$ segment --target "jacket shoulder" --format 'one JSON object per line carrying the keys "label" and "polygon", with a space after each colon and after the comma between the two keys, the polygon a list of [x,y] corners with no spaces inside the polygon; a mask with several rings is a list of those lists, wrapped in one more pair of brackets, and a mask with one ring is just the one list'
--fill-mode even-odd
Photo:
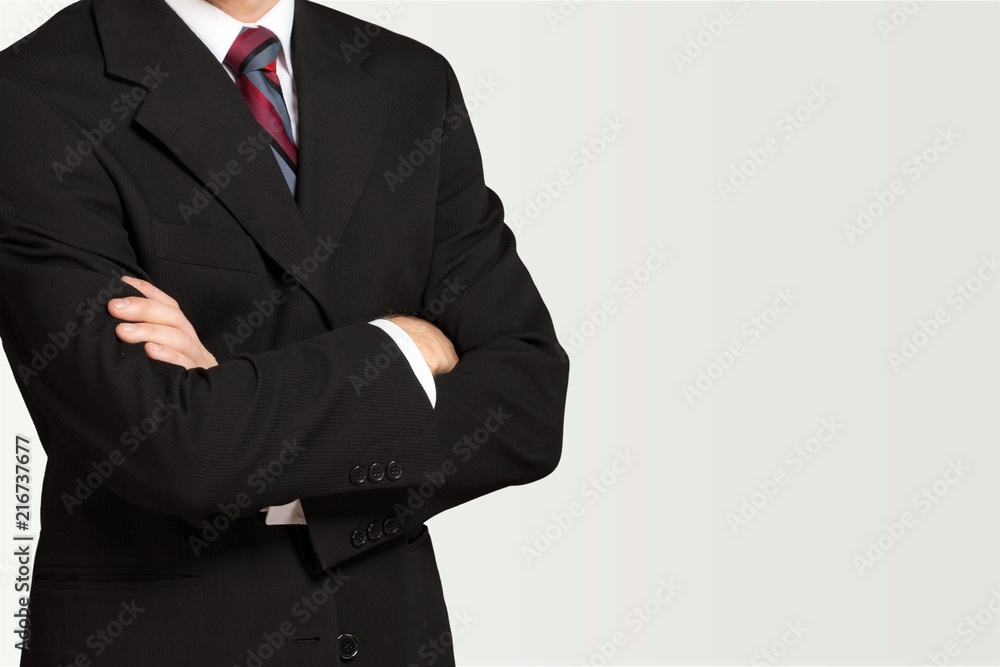
{"label": "jacket shoulder", "polygon": [[[96,74],[103,77],[104,73],[103,59],[90,0],[83,0],[67,6],[49,17],[40,12],[22,26],[22,37],[0,52],[0,70],[6,80],[22,83],[25,87],[43,94],[46,90],[55,92],[69,82]],[[36,28],[32,21],[42,22]]]}
{"label": "jacket shoulder", "polygon": [[[381,76],[406,77],[409,81],[438,88],[445,82],[449,66],[444,56],[431,47],[415,39],[391,30],[383,25],[380,17],[373,14],[376,21],[366,20],[329,7],[307,2],[334,30],[335,38],[339,43],[334,45],[347,60],[367,51],[364,68]],[[391,16],[386,9],[387,20]]]}

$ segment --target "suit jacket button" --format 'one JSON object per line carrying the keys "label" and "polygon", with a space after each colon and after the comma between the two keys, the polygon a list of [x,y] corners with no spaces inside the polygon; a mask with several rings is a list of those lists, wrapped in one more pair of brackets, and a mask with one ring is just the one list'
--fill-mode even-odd
{"label": "suit jacket button", "polygon": [[356,637],[351,634],[345,633],[338,636],[338,646],[339,654],[342,660],[348,661],[354,658],[358,653],[359,647],[359,643]]}
{"label": "suit jacket button", "polygon": [[380,463],[373,463],[368,470],[368,477],[373,483],[381,482],[385,477],[385,469]]}
{"label": "suit jacket button", "polygon": [[396,461],[391,461],[386,468],[386,475],[389,480],[395,481],[400,479],[403,474],[403,469],[400,463]]}
{"label": "suit jacket button", "polygon": [[365,470],[362,466],[355,466],[351,471],[350,476],[350,480],[352,484],[358,485],[364,483],[366,479],[367,475]]}
{"label": "suit jacket button", "polygon": [[385,519],[382,526],[385,535],[392,535],[399,531],[399,521],[394,517],[390,517]]}
{"label": "suit jacket button", "polygon": [[363,529],[358,529],[352,532],[351,541],[352,545],[356,548],[360,548],[366,543],[367,539],[366,533]]}
{"label": "suit jacket button", "polygon": [[369,539],[373,541],[379,539],[383,534],[383,529],[381,523],[377,521],[373,521],[367,528],[367,535]]}

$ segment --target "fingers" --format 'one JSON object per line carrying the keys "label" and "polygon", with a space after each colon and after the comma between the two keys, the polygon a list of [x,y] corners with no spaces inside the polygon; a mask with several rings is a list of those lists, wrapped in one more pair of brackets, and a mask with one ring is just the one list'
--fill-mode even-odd
{"label": "fingers", "polygon": [[192,360],[198,359],[201,355],[200,343],[184,331],[173,327],[146,323],[125,323],[116,326],[115,331],[117,337],[125,343],[136,343],[149,342],[175,350]]}
{"label": "fingers", "polygon": [[108,309],[111,315],[118,319],[130,322],[140,322],[171,327],[185,331],[194,336],[194,330],[179,308],[149,298],[133,297],[111,299],[108,304]]}
{"label": "fingers", "polygon": [[189,370],[198,366],[194,361],[172,348],[164,347],[154,343],[146,343],[144,347],[146,353],[149,358],[184,367]]}
{"label": "fingers", "polygon": [[446,339],[447,343],[446,348],[443,352],[443,358],[441,368],[441,373],[447,373],[454,369],[459,360],[456,350],[451,342]]}
{"label": "fingers", "polygon": [[435,357],[437,361],[437,365],[435,375],[445,374],[451,371],[457,364],[459,360],[453,345],[449,339],[442,333],[438,330],[438,335],[435,341],[436,345],[436,352]]}
{"label": "fingers", "polygon": [[179,304],[171,297],[164,292],[147,281],[129,276],[123,276],[121,280],[135,288],[145,296],[153,300],[179,309]]}
{"label": "fingers", "polygon": [[109,313],[123,322],[115,326],[116,337],[126,343],[145,343],[144,349],[148,357],[187,368],[210,368],[218,365],[215,357],[202,345],[196,332],[174,299],[147,281],[125,275],[120,280],[136,289],[146,297],[129,297],[112,299],[107,306]]}
{"label": "fingers", "polygon": [[[178,302],[148,281],[128,276],[122,276],[121,280],[135,288],[147,298],[127,297],[119,299],[113,299],[109,304],[109,312],[117,318],[132,321],[144,321],[152,323],[178,327],[182,323],[190,326],[179,307]],[[160,305],[147,305],[151,302]]]}
{"label": "fingers", "polygon": [[127,323],[120,323],[115,330],[116,336],[125,343],[145,343],[144,348],[148,357],[190,369],[194,367],[208,367],[216,365],[214,359],[208,360],[199,341],[193,339],[185,332],[175,328],[160,325]]}

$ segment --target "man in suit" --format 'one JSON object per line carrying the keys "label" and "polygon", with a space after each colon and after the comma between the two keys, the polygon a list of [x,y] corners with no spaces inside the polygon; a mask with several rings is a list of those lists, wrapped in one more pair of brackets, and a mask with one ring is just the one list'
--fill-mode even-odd
{"label": "man in suit", "polygon": [[31,591],[30,641],[21,665],[196,666],[447,665],[454,663],[446,608],[426,519],[485,493],[545,477],[559,462],[568,365],[541,298],[520,259],[497,197],[484,183],[480,154],[456,76],[443,56],[409,39],[305,0],[84,0],[65,9],[29,37],[0,54],[0,85],[6,120],[0,128],[0,338],[48,457]]}

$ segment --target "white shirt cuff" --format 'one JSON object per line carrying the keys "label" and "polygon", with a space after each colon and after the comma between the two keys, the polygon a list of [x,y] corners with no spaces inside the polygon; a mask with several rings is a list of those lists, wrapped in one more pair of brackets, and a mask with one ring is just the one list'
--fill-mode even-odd
{"label": "white shirt cuff", "polygon": [[390,335],[405,356],[420,384],[423,388],[433,408],[436,403],[436,386],[430,369],[412,338],[399,326],[385,319],[377,319],[368,323],[380,328]]}
{"label": "white shirt cuff", "polygon": [[305,519],[302,507],[299,500],[297,500],[285,505],[268,507],[261,510],[267,512],[265,521],[267,525],[286,525],[290,524],[301,525],[306,525]]}

